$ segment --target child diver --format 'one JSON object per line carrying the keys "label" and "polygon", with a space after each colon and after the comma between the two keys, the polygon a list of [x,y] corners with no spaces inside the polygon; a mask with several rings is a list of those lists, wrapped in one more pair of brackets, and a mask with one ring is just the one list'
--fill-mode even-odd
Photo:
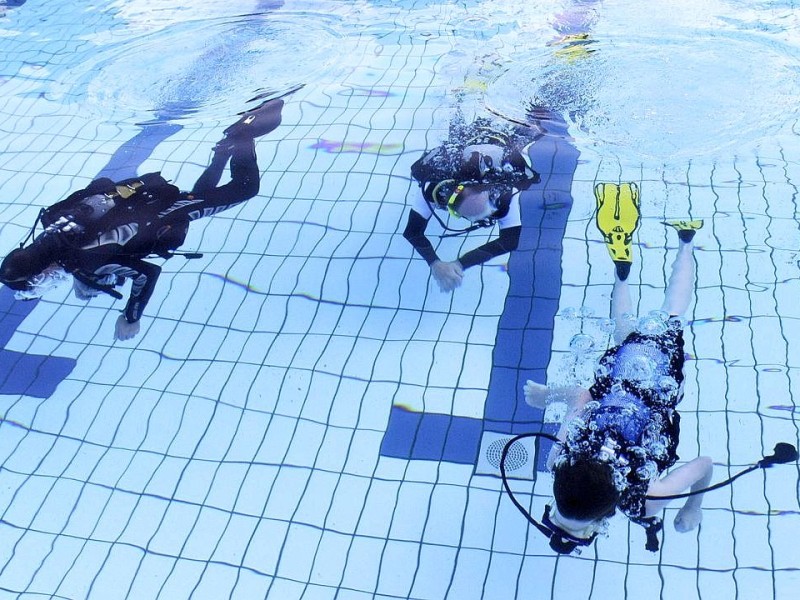
{"label": "child diver", "polygon": [[[534,125],[526,126],[482,118],[467,125],[459,109],[450,125],[449,140],[426,153],[411,166],[412,177],[420,186],[421,194],[414,198],[403,235],[431,268],[431,273],[442,292],[450,292],[461,285],[464,271],[517,248],[521,232],[520,193],[540,181],[540,175],[534,170],[530,156],[530,146],[543,135],[543,123],[550,115],[533,115]],[[465,233],[484,227],[499,226],[499,236],[451,261],[442,261],[425,233],[430,217],[435,217],[444,230],[454,232],[443,236]],[[471,225],[462,229],[452,229],[437,215],[437,211],[446,211],[451,217],[469,220]]]}
{"label": "child diver", "polygon": [[[656,498],[707,488],[713,471],[710,457],[700,456],[664,475],[678,460],[679,415],[676,408],[682,397],[684,343],[681,319],[690,304],[695,278],[693,238],[703,221],[666,221],[678,233],[679,245],[660,313],[652,313],[635,325],[629,318],[633,306],[627,279],[632,262],[631,241],[639,221],[639,191],[634,183],[597,185],[597,223],[615,265],[615,277],[610,309],[616,324],[615,345],[601,357],[591,389],[571,388],[567,391],[569,410],[547,461],[553,473],[555,506],[546,511],[542,522],[574,545],[587,545],[607,526],[607,519],[618,510],[647,529],[649,550],[662,523],[657,516],[670,500]],[[677,532],[693,531],[702,521],[702,494],[689,496],[673,521]],[[545,409],[548,387],[529,381],[524,388],[525,400],[534,408]]]}

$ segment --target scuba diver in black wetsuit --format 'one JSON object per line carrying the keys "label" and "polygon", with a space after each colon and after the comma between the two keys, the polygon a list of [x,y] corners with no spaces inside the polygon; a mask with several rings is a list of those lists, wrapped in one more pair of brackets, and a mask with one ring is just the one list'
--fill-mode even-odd
{"label": "scuba diver in black wetsuit", "polygon": [[[461,285],[464,270],[516,249],[521,231],[519,192],[540,181],[540,176],[533,168],[529,154],[530,147],[541,135],[534,128],[481,118],[466,126],[459,110],[450,126],[449,141],[426,153],[411,166],[412,177],[419,183],[422,194],[414,199],[403,235],[431,267],[431,273],[443,292],[451,291]],[[500,233],[498,238],[464,254],[452,262],[441,261],[425,232],[429,219],[434,216],[444,229],[452,231],[437,214],[435,210],[446,210],[451,216],[467,218],[473,224],[449,236],[499,224]]]}
{"label": "scuba diver in black wetsuit", "polygon": [[[0,264],[0,282],[15,290],[17,299],[36,299],[71,273],[76,297],[85,300],[104,292],[121,299],[122,295],[115,289],[127,279],[132,279],[130,297],[115,326],[115,340],[129,340],[139,332],[139,322],[162,268],[144,259],[152,255],[169,258],[184,241],[191,221],[218,213],[254,197],[259,191],[259,174],[254,139],[277,128],[281,121],[282,98],[273,98],[244,113],[238,121],[226,129],[224,138],[215,145],[213,159],[190,192],[182,192],[163,178],[160,173],[151,173],[119,182],[101,178],[40,213],[39,220],[45,230],[29,245],[13,250]],[[221,186],[217,185],[229,161],[231,181]],[[187,253],[186,258],[198,257]]]}

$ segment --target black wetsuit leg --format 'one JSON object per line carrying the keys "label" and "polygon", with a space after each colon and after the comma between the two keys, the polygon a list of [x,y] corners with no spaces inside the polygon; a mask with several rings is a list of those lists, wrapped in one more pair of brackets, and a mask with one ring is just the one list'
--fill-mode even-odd
{"label": "black wetsuit leg", "polygon": [[231,156],[227,151],[221,150],[216,150],[211,162],[198,179],[192,189],[191,193],[199,195],[208,190],[214,188],[218,185],[224,170]]}
{"label": "black wetsuit leg", "polygon": [[223,169],[228,159],[225,150],[220,156],[216,155],[209,166],[199,179],[190,193],[182,193],[179,199],[160,213],[159,217],[165,223],[172,223],[176,221],[190,221],[215,214],[239,204],[253,197],[258,193],[260,185],[260,175],[255,152],[254,142],[251,138],[237,140],[230,148],[230,165],[231,181],[224,185],[217,186]]}

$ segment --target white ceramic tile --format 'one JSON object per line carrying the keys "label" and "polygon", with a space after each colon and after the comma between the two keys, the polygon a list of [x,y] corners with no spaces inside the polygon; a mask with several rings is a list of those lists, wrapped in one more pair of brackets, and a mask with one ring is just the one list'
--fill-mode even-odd
{"label": "white ceramic tile", "polygon": [[347,554],[347,561],[342,580],[341,587],[345,589],[374,593],[376,588],[379,574],[380,558],[386,545],[386,540],[356,535],[352,539],[352,543]]}
{"label": "white ceramic tile", "polygon": [[317,546],[308,549],[313,558],[310,581],[323,586],[329,586],[334,590],[338,587],[347,564],[348,552],[351,546],[352,536],[330,531],[324,531]]}
{"label": "white ceramic tile", "polygon": [[308,581],[310,577],[313,563],[313,554],[307,550],[318,546],[322,531],[316,528],[292,523],[289,528],[284,545],[281,550],[277,574],[288,579],[298,581]]}
{"label": "white ceramic tile", "polygon": [[239,573],[239,578],[231,594],[231,599],[244,600],[251,598],[267,598],[272,578],[251,571],[247,569],[241,569]]}
{"label": "white ceramic tile", "polygon": [[501,597],[516,597],[525,593],[519,587],[518,579],[521,568],[521,557],[502,553],[494,553],[491,558],[483,588],[497,594]]}
{"label": "white ceramic tile", "polygon": [[391,525],[389,532],[389,539],[413,541],[421,539],[425,524],[429,517],[428,509],[433,486],[417,483],[403,483],[399,489],[395,506],[391,519]]}
{"label": "white ceramic tile", "polygon": [[403,597],[408,596],[412,586],[414,574],[418,566],[418,554],[419,550],[417,544],[389,539],[380,557],[380,570],[377,588],[378,594]]}
{"label": "white ceramic tile", "polygon": [[287,536],[289,523],[270,519],[261,519],[252,537],[242,562],[243,566],[257,572],[274,574],[281,554],[281,549]]}

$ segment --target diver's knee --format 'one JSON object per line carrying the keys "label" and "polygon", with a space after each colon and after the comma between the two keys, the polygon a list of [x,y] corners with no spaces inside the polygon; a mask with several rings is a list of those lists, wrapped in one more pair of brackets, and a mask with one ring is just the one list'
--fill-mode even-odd
{"label": "diver's knee", "polygon": [[241,181],[240,194],[241,201],[246,201],[256,196],[260,189],[260,179],[258,175],[255,175],[246,177]]}

